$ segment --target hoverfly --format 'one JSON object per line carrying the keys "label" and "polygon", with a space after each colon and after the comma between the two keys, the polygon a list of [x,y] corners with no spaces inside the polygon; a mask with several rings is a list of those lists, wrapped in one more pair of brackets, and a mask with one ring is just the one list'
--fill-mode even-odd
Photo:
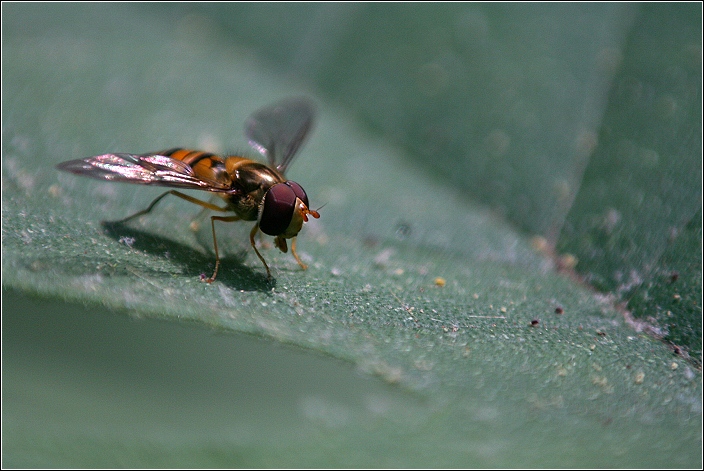
{"label": "hoverfly", "polygon": [[232,222],[240,220],[256,222],[250,233],[250,244],[266,269],[267,277],[271,278],[270,269],[255,244],[255,236],[259,230],[275,238],[275,246],[285,254],[288,250],[286,239],[292,239],[291,252],[302,269],[307,268],[296,252],[296,237],[309,217],[319,218],[318,211],[310,209],[307,195],[298,183],[286,179],[284,175],[312,126],[315,112],[312,103],[302,98],[292,98],[265,107],[253,113],[245,123],[245,134],[251,146],[267,159],[269,165],[236,155],[221,157],[208,152],[177,148],[155,153],[137,154],[115,153],[63,162],[56,167],[60,170],[103,180],[207,191],[216,194],[226,202],[224,207],[198,199],[175,190],[170,190],[160,195],[145,209],[119,221],[121,223],[149,213],[160,200],[171,194],[209,210],[235,213],[230,216],[210,216],[216,262],[213,275],[203,281],[210,283],[217,277],[220,261],[214,221]]}

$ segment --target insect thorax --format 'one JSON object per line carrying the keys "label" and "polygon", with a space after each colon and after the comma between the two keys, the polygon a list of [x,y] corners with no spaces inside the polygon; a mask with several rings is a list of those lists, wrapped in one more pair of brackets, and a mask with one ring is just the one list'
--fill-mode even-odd
{"label": "insect thorax", "polygon": [[231,195],[227,197],[228,202],[234,212],[244,220],[256,220],[258,215],[259,206],[266,193],[273,184],[284,182],[285,178],[275,170],[261,163],[249,160],[241,160],[233,162],[228,159],[226,162],[228,173],[231,175],[233,188],[238,188],[242,190],[242,194]]}

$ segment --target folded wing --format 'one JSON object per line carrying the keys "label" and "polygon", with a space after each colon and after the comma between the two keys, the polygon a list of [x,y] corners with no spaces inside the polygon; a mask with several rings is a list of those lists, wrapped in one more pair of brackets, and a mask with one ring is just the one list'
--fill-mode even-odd
{"label": "folded wing", "polygon": [[225,192],[232,191],[230,186],[220,182],[196,176],[192,168],[181,161],[166,156],[155,154],[136,155],[132,154],[118,153],[116,154],[108,154],[82,159],[67,161],[56,166],[59,170],[103,180],[189,189],[196,189],[213,192]]}

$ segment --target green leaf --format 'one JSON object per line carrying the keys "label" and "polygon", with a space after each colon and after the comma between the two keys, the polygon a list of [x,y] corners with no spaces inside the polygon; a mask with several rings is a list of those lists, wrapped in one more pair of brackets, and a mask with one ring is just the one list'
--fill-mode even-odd
{"label": "green leaf", "polygon": [[[569,214],[558,246],[560,250],[575,254],[579,259],[579,269],[591,285],[620,297],[639,321],[649,323],[657,335],[687,350],[699,365],[702,359],[702,258],[701,181],[702,167],[702,113],[701,36],[701,8],[668,8],[664,5],[649,5],[644,8],[631,31],[621,67],[614,80],[596,149],[585,172],[582,185]],[[667,33],[666,39],[652,31]]]}
{"label": "green leaf", "polygon": [[[518,125],[509,132],[497,122],[476,131],[489,149],[466,159],[447,149],[465,150],[471,143],[459,103],[446,115],[440,106],[451,101],[455,75],[447,83],[433,61],[420,78],[410,75],[403,57],[436,57],[436,49],[413,56],[434,38],[421,27],[405,51],[394,46],[409,39],[396,28],[383,29],[390,39],[376,43],[365,36],[345,36],[332,53],[321,36],[301,43],[302,24],[367,25],[358,31],[377,31],[393,12],[382,6],[187,6],[12,4],[3,7],[3,465],[10,467],[375,467],[616,467],[701,467],[701,376],[694,367],[651,336],[636,332],[609,296],[596,295],[589,287],[559,273],[519,226],[544,234],[571,208],[550,209],[560,192],[541,197],[537,172],[521,172],[543,151],[557,162],[556,146],[538,147],[540,139]],[[250,152],[240,129],[248,113],[283,96],[313,94],[314,80],[296,86],[251,52],[281,45],[309,44],[298,56],[304,62],[316,57],[317,87],[329,94],[336,67],[325,68],[324,52],[333,66],[353,57],[354,38],[381,52],[376,65],[388,64],[393,77],[419,79],[426,92],[441,89],[435,112],[425,116],[429,95],[418,100],[403,80],[389,82],[371,68],[343,78],[338,103],[345,103],[352,88],[360,106],[338,106],[318,97],[319,123],[288,175],[305,187],[313,206],[323,206],[320,219],[307,223],[298,240],[298,250],[310,268],[303,272],[290,255],[263,249],[275,279],[270,282],[248,243],[248,224],[216,224],[223,264],[215,284],[201,283],[200,275],[213,269],[212,239],[207,218],[182,200],[166,198],[151,214],[125,225],[100,225],[144,209],[160,192],[152,188],[99,182],[59,173],[53,166],[61,161],[109,152],[146,152],[181,145],[221,152]],[[508,45],[514,13],[470,7],[453,25],[480,33],[503,17],[503,39]],[[437,32],[455,9],[425,7],[398,19],[398,25],[433,23]],[[438,136],[457,135],[457,141],[424,139],[402,120],[437,124]],[[558,173],[578,182],[584,155],[576,152]],[[247,31],[267,32],[257,47],[245,49]],[[239,41],[219,25],[237,21],[243,26]],[[695,217],[683,245],[690,251],[700,225]],[[585,13],[589,25],[603,18],[604,9]],[[439,159],[419,166],[414,150]],[[585,103],[565,97],[562,110]],[[524,162],[515,160],[521,149],[532,149]],[[480,101],[479,115],[484,117],[491,101]],[[486,175],[488,184],[466,190]],[[516,197],[530,190],[528,206]],[[376,133],[363,129],[364,119],[373,124]],[[504,175],[515,171],[518,188]],[[504,218],[477,202],[501,209]],[[539,95],[526,97],[547,108]],[[272,28],[256,18],[287,27]],[[396,63],[380,60],[397,53]],[[472,41],[461,43],[470,56]],[[488,49],[502,51],[500,40]]]}

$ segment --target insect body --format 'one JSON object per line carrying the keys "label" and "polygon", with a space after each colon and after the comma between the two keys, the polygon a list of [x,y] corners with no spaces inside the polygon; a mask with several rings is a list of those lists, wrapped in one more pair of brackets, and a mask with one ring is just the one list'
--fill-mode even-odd
{"label": "insect body", "polygon": [[310,209],[307,195],[299,184],[286,179],[284,173],[299,149],[312,125],[314,114],[313,106],[308,100],[298,98],[286,100],[256,111],[246,122],[245,133],[251,146],[267,159],[269,165],[239,156],[220,157],[211,153],[178,148],[150,154],[108,154],[64,162],[56,167],[61,170],[102,180],[155,185],[173,188],[202,190],[214,193],[225,201],[224,207],[192,197],[176,190],[170,190],[157,197],[146,209],[120,221],[124,222],[148,213],[165,196],[171,194],[213,211],[235,213],[230,216],[210,216],[216,262],[213,275],[205,280],[209,283],[216,279],[220,263],[214,221],[232,222],[239,220],[256,222],[250,233],[250,242],[255,252],[266,268],[267,276],[271,277],[269,267],[257,248],[254,238],[258,231],[275,237],[275,245],[284,253],[288,251],[286,239],[292,239],[291,248],[294,257],[303,269],[307,268],[296,253],[295,238],[310,215],[317,219],[320,213]]}

